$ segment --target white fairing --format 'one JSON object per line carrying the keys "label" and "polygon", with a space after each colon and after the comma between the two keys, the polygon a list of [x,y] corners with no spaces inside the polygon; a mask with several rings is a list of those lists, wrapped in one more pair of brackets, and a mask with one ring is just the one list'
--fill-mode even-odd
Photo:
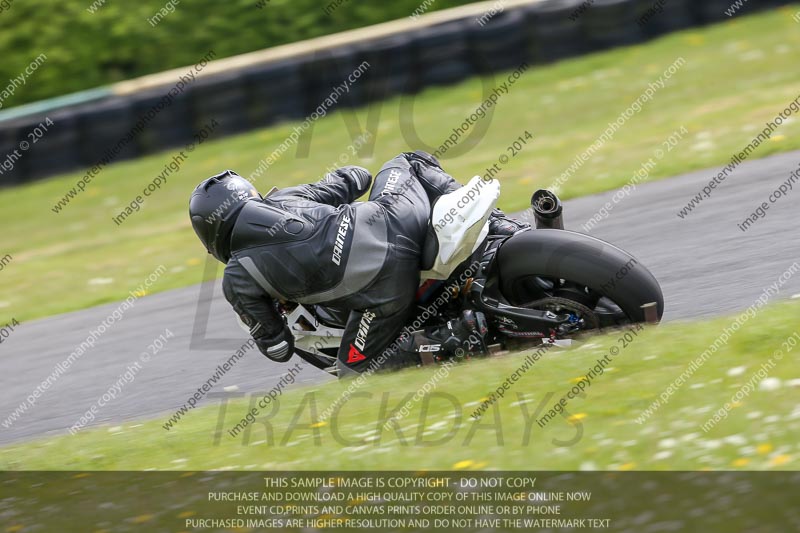
{"label": "white fairing", "polygon": [[431,269],[421,273],[422,279],[447,279],[458,266],[471,255],[484,240],[488,233],[488,219],[499,198],[501,186],[497,180],[485,180],[476,175],[464,187],[440,197],[434,206],[431,218],[439,244],[439,248],[435,263]]}
{"label": "white fairing", "polygon": [[[295,344],[299,348],[319,356],[326,356],[321,350],[328,348],[333,348],[338,349],[345,330],[337,328],[321,325],[314,315],[303,305],[298,305],[294,310],[286,315],[287,323],[295,338]],[[331,366],[335,362],[331,360]]]}

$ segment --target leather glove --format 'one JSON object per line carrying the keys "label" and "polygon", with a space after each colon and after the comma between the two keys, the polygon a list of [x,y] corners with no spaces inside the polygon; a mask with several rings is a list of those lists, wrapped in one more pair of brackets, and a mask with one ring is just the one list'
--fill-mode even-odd
{"label": "leather glove", "polygon": [[272,337],[262,336],[258,338],[253,338],[259,349],[265,356],[274,361],[283,363],[289,361],[293,355],[294,349],[294,337],[288,326],[282,329],[279,333]]}
{"label": "leather glove", "polygon": [[354,166],[346,166],[336,170],[335,173],[347,180],[350,185],[351,189],[355,191],[353,198],[358,198],[368,191],[372,183],[372,176],[368,170],[362,167]]}
{"label": "leather glove", "polygon": [[489,219],[489,235],[499,235],[510,236],[522,230],[530,228],[530,224],[517,221],[507,217],[503,212],[498,209],[495,209]]}

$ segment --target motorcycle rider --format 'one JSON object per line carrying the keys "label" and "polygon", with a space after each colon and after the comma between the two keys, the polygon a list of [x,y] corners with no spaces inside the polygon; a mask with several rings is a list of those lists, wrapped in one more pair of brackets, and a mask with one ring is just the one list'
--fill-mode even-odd
{"label": "motorcycle rider", "polygon": [[[326,175],[318,183],[284,188],[262,197],[248,181],[229,169],[200,183],[190,198],[190,216],[194,230],[211,255],[226,264],[223,281],[223,294],[249,330],[261,352],[273,361],[286,362],[293,356],[294,338],[276,304],[281,300],[307,304],[325,303],[350,310],[337,361],[340,375],[365,371],[368,367],[393,368],[417,364],[419,360],[411,337],[397,349],[390,347],[411,318],[420,277],[420,255],[428,229],[432,203],[440,196],[461,187],[430,154],[418,151],[400,154],[381,167],[367,202],[353,203],[369,189],[373,178],[364,167],[346,166]],[[512,234],[528,225],[513,222],[496,210],[490,220],[491,234]],[[470,335],[475,326],[472,318],[461,327],[446,334]]]}

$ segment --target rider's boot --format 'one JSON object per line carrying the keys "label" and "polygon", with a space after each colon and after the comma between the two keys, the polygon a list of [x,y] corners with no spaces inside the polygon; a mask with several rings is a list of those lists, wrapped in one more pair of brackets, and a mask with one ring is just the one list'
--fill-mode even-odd
{"label": "rider's boot", "polygon": [[464,310],[460,318],[451,320],[440,326],[434,326],[412,332],[409,337],[399,348],[405,360],[415,357],[423,363],[432,359],[441,359],[455,357],[462,357],[467,354],[485,353],[485,336],[488,330],[486,319],[484,313],[471,310]]}

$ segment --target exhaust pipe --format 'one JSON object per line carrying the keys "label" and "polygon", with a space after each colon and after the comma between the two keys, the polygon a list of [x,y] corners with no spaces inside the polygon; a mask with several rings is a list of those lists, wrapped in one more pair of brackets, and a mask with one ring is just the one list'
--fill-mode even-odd
{"label": "exhaust pipe", "polygon": [[531,205],[534,213],[535,221],[535,225],[537,229],[564,229],[562,212],[563,208],[561,201],[556,195],[550,191],[543,189],[535,191],[531,199]]}

